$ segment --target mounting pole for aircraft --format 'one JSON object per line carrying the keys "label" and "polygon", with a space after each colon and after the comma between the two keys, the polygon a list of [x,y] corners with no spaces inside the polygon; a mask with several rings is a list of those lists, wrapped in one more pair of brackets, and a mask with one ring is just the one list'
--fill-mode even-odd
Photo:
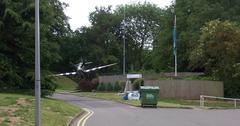
{"label": "mounting pole for aircraft", "polygon": [[126,50],[125,47],[126,49],[125,35],[126,34],[125,27],[125,16],[126,18],[125,13],[125,3],[124,6],[124,22],[123,31],[124,29],[123,38],[123,75],[127,74],[125,73],[126,67]]}
{"label": "mounting pole for aircraft", "polygon": [[39,0],[35,0],[35,101],[36,99],[35,104],[35,126],[41,126],[40,108],[41,95],[41,91],[40,74],[40,28],[39,24],[40,26],[39,13]]}

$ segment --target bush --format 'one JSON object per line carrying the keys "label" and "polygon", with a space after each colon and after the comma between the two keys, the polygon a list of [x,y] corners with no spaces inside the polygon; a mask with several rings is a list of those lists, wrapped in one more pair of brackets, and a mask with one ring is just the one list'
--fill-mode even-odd
{"label": "bush", "polygon": [[105,87],[103,83],[99,84],[98,83],[97,90],[98,91],[105,91]]}
{"label": "bush", "polygon": [[140,78],[133,81],[133,90],[139,90],[140,86],[143,86],[144,82],[143,78]]}
{"label": "bush", "polygon": [[96,77],[95,79],[92,79],[91,83],[92,81],[92,90],[96,90],[99,83],[99,81]]}
{"label": "bush", "polygon": [[98,84],[91,82],[93,81],[85,80],[80,80],[80,81],[78,85],[77,89],[83,91],[91,91],[95,89],[96,89],[97,85]]}
{"label": "bush", "polygon": [[113,85],[111,83],[107,83],[109,84],[106,84],[105,90],[108,91],[113,91]]}
{"label": "bush", "polygon": [[113,89],[114,87],[114,91],[118,92],[122,90],[122,88],[118,82],[115,83]]}
{"label": "bush", "polygon": [[240,98],[240,82],[239,84],[240,79],[231,79],[233,80],[228,79],[230,80],[224,81],[224,93],[225,97],[238,98]]}

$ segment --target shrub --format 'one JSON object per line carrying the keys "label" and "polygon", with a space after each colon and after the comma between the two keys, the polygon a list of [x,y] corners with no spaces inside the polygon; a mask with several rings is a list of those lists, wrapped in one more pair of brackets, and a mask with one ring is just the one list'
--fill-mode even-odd
{"label": "shrub", "polygon": [[98,83],[97,90],[98,91],[105,91],[105,87],[103,83],[99,84]]}
{"label": "shrub", "polygon": [[116,83],[118,83],[121,89],[120,90],[122,93],[124,90],[126,82],[124,81],[119,81]]}
{"label": "shrub", "polygon": [[140,86],[143,86],[144,82],[143,78],[140,78],[133,81],[133,89],[135,90],[139,90]]}
{"label": "shrub", "polygon": [[80,80],[79,84],[78,85],[77,89],[83,91],[89,91],[93,90],[95,86],[91,81],[87,80]]}
{"label": "shrub", "polygon": [[228,79],[230,80],[224,81],[224,93],[225,97],[238,98],[240,98],[240,92],[239,94],[240,90],[240,85],[239,83],[240,79],[230,79],[232,80]]}
{"label": "shrub", "polygon": [[106,84],[105,90],[108,91],[113,91],[113,85],[111,83],[107,83],[109,84]]}
{"label": "shrub", "polygon": [[95,79],[92,79],[91,83],[92,81],[92,90],[96,90],[99,83],[99,81],[96,77]]}
{"label": "shrub", "polygon": [[118,82],[115,83],[113,89],[114,87],[114,91],[118,92],[122,90],[122,88]]}

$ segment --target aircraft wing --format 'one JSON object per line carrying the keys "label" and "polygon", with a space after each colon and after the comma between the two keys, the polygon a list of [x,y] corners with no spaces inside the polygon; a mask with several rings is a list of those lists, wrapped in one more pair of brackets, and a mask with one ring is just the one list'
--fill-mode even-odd
{"label": "aircraft wing", "polygon": [[53,76],[62,76],[75,75],[77,73],[75,72],[65,72],[67,73],[63,73],[52,75]]}
{"label": "aircraft wing", "polygon": [[93,68],[85,70],[83,71],[85,72],[89,72],[97,70],[111,66],[118,64],[116,63],[112,63],[114,64],[110,64],[106,65]]}

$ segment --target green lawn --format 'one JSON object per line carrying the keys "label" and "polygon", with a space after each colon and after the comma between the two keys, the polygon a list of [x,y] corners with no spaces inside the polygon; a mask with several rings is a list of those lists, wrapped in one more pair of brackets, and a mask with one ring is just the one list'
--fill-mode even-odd
{"label": "green lawn", "polygon": [[70,90],[71,91],[76,89],[77,85],[77,83],[67,77],[63,76],[58,76],[60,77],[54,77],[54,81],[57,85],[57,90]]}
{"label": "green lawn", "polygon": [[[123,100],[121,96],[114,92],[108,93],[110,92],[81,92],[77,93],[73,93],[74,95],[92,97],[97,98],[114,101],[118,102],[135,106],[140,106],[140,101],[138,100]],[[158,103],[158,107],[173,108],[199,108],[200,102],[199,104],[199,100],[190,100],[172,99],[165,99],[159,98]],[[222,101],[218,101],[208,100],[205,104],[206,108],[233,108],[233,102]],[[238,108],[240,107],[239,105]]]}
{"label": "green lawn", "polygon": [[[34,109],[35,101],[33,96],[14,94],[0,93],[0,126],[34,126]],[[77,114],[81,112],[81,110],[79,107],[66,103],[62,101],[46,98],[42,98],[41,103],[41,108],[42,126],[66,126],[69,120]]]}

